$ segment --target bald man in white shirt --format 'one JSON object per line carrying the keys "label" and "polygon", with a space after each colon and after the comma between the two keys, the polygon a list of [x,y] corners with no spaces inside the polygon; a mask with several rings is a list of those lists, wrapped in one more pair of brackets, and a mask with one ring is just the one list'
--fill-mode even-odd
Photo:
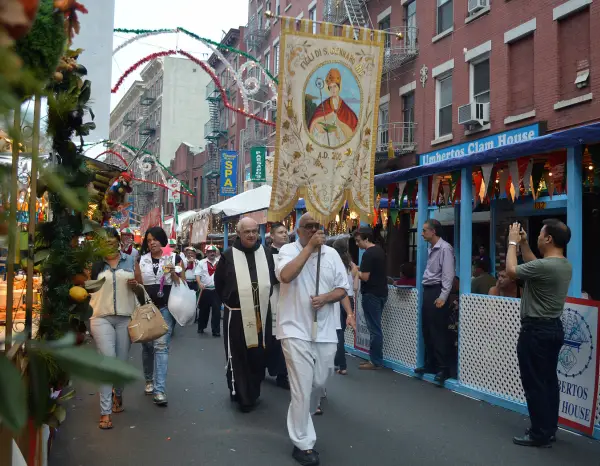
{"label": "bald man in white shirt", "polygon": [[[277,317],[277,337],[281,342],[287,366],[291,392],[291,401],[287,418],[288,432],[294,445],[293,458],[303,466],[319,465],[319,453],[313,448],[316,441],[316,435],[311,416],[317,409],[327,379],[334,369],[334,359],[337,348],[337,336],[336,329],[339,325],[339,314],[336,321],[335,304],[346,296],[348,287],[347,272],[338,253],[332,248],[325,245],[325,236],[318,222],[308,213],[301,217],[298,223],[298,241],[281,247],[276,266],[276,275],[280,282],[279,311]],[[320,257],[319,295],[315,296],[316,292],[317,264],[318,253]],[[312,331],[315,312],[317,317],[316,333]]]}

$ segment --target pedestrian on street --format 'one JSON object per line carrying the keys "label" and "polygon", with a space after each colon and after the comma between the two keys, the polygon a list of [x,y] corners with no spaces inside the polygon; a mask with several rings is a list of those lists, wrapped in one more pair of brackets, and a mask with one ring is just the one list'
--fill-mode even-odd
{"label": "pedestrian on street", "polygon": [[347,375],[347,367],[345,347],[345,332],[347,325],[347,321],[356,331],[354,304],[354,300],[359,288],[360,283],[358,276],[358,271],[355,265],[352,261],[348,249],[348,239],[338,239],[333,243],[333,247],[338,253],[347,272],[347,277],[349,286],[346,297],[339,303],[335,303],[336,311],[340,313],[339,326],[337,330],[338,344],[334,362],[337,373],[341,375]]}
{"label": "pedestrian on street", "polygon": [[221,306],[222,302],[218,294],[215,290],[215,274],[218,262],[217,254],[218,248],[213,245],[208,245],[205,250],[206,256],[199,264],[199,284],[201,292],[199,307],[198,333],[202,334],[207,327],[210,315],[211,317],[211,329],[213,337],[220,337],[221,333]]}
{"label": "pedestrian on street", "polygon": [[135,235],[134,230],[128,227],[121,229],[120,239],[121,243],[121,251],[125,254],[132,256],[134,263],[137,262],[139,255],[139,251],[135,247],[134,239]]}
{"label": "pedestrian on street", "polygon": [[265,250],[259,240],[259,231],[257,222],[250,218],[243,218],[237,225],[237,237],[232,246],[223,253],[218,263],[214,277],[215,289],[225,306],[224,321],[224,335],[227,364],[227,379],[231,399],[238,402],[242,412],[249,412],[255,408],[259,401],[261,384],[265,376],[264,333],[263,325],[266,321],[272,289],[272,284],[276,283],[273,259],[269,251]]}
{"label": "pedestrian on street", "polygon": [[415,369],[415,374],[436,373],[435,381],[443,384],[449,375],[450,356],[448,350],[450,346],[448,343],[449,335],[448,327],[451,310],[451,303],[448,298],[451,292],[455,276],[455,260],[452,246],[442,238],[442,227],[439,221],[431,219],[425,222],[422,231],[422,237],[429,245],[427,265],[423,275],[422,331],[425,347],[425,366]]}
{"label": "pedestrian on street", "polygon": [[[517,350],[521,379],[527,403],[531,425],[523,436],[512,438],[515,444],[526,446],[549,447],[555,439],[558,424],[560,393],[557,372],[558,357],[564,341],[564,334],[561,317],[572,275],[572,265],[565,257],[564,253],[571,236],[570,228],[557,219],[548,219],[543,222],[543,226],[537,239],[537,246],[543,258],[539,260],[531,250],[527,241],[527,235],[518,222],[512,224],[509,231],[506,264],[506,270],[509,278],[523,280],[525,284],[520,306],[521,328],[517,345]],[[524,263],[517,266],[517,248],[519,244]]]}
{"label": "pedestrian on street", "polygon": [[370,335],[370,361],[360,363],[359,370],[376,370],[383,367],[383,342],[382,319],[383,311],[388,295],[388,284],[386,272],[386,258],[384,250],[374,243],[373,230],[369,227],[361,227],[354,234],[354,238],[358,247],[364,250],[360,265],[360,271],[355,264],[354,269],[358,273],[358,277],[361,281],[362,308]]}
{"label": "pedestrian on street", "polygon": [[[314,448],[316,436],[311,414],[316,412],[328,378],[333,372],[335,355],[338,343],[336,328],[340,324],[334,305],[346,296],[348,285],[347,272],[338,253],[332,248],[325,245],[325,234],[309,212],[298,220],[297,241],[280,248],[276,272],[281,283],[277,327],[277,338],[281,341],[287,365],[291,391],[291,401],[287,417],[287,426],[290,439],[294,445],[293,456],[302,466],[319,465],[319,454]],[[318,254],[320,256],[319,295],[316,294]],[[313,325],[315,316],[317,320],[313,336]]]}
{"label": "pedestrian on street", "polygon": [[168,309],[168,303],[171,287],[179,285],[184,278],[180,256],[174,252],[164,256],[162,248],[167,246],[168,242],[167,235],[161,227],[153,227],[146,231],[143,241],[140,261],[136,264],[135,275],[138,283],[142,283],[152,301],[160,311],[168,327],[167,333],[152,342],[142,343],[142,353],[143,369],[146,383],[145,388],[146,395],[153,395],[153,400],[156,405],[166,406],[168,402],[166,391],[166,382],[170,342],[175,324],[175,320]]}
{"label": "pedestrian on street", "polygon": [[[90,330],[100,354],[109,357],[116,357],[123,361],[127,361],[131,342],[127,328],[136,305],[136,299],[133,289],[137,288],[137,282],[134,277],[134,262],[133,257],[124,253],[120,249],[120,236],[116,229],[107,227],[107,242],[111,251],[104,259],[93,264],[91,271],[91,280],[106,279],[100,290],[92,294],[90,304],[93,310],[93,314],[90,320]],[[113,428],[111,414],[124,411],[122,394],[123,386],[101,385],[100,390],[100,417],[99,428],[104,430]]]}
{"label": "pedestrian on street", "polygon": [[[276,283],[273,287],[273,291],[270,301],[270,308],[265,329],[265,334],[266,349],[265,347],[267,369],[270,376],[275,377],[277,386],[290,390],[287,369],[285,359],[280,341],[276,337],[276,327],[277,313],[279,302],[279,294],[280,284]],[[289,237],[287,229],[284,224],[278,222],[271,224],[270,235],[273,244],[269,249],[273,257],[274,263],[276,268],[280,248],[289,243]]]}
{"label": "pedestrian on street", "polygon": [[197,251],[193,246],[189,246],[184,249],[185,256],[182,260],[182,265],[184,270],[185,278],[189,288],[192,290],[197,291],[199,290],[201,285],[200,274],[200,262],[197,258]]}

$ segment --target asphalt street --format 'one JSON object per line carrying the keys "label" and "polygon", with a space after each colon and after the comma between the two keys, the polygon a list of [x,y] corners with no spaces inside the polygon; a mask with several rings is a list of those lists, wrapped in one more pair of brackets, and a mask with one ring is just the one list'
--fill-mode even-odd
{"label": "asphalt street", "polygon": [[[223,339],[199,334],[191,327],[177,330],[171,347],[168,381],[169,406],[165,408],[154,407],[151,397],[144,396],[142,381],[126,388],[124,395],[125,412],[113,416],[114,429],[105,432],[98,428],[99,406],[95,386],[78,383],[76,397],[68,402],[68,417],[58,433],[51,453],[50,466],[177,466],[181,465],[260,466],[292,466],[297,464],[291,457],[292,446],[286,432],[286,416],[290,393],[276,386],[270,377],[263,383],[262,402],[255,412],[243,414],[231,404],[225,380]],[[389,371],[363,372],[357,369],[360,360],[350,357],[348,376],[334,375],[328,383],[328,398],[323,404],[324,415],[314,419],[318,438],[316,449],[320,452],[321,464],[329,466],[399,466],[480,465],[535,466],[600,465],[600,442],[559,430],[557,443],[551,449],[533,449],[512,445],[512,435],[522,433],[527,426],[527,418],[519,414],[461,396],[428,383]],[[131,362],[141,368],[141,346],[134,345],[131,352]]]}

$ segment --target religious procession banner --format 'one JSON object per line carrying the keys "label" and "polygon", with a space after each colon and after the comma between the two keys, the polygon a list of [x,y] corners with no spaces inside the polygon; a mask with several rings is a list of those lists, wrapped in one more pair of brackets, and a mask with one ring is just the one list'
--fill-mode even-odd
{"label": "religious procession banner", "polygon": [[281,67],[278,96],[277,131],[272,195],[268,215],[270,221],[280,220],[289,214],[299,197],[304,197],[307,208],[319,222],[325,224],[334,219],[346,201],[366,220],[373,212],[374,172],[379,100],[384,47],[384,32],[326,23],[315,25],[320,29],[313,35],[314,22],[307,20],[298,21],[292,18],[282,18],[282,33],[280,41],[280,59]]}

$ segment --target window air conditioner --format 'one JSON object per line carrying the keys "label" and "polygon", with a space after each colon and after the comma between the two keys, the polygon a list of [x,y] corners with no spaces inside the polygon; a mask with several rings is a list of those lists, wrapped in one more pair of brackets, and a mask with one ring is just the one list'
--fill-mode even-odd
{"label": "window air conditioner", "polygon": [[490,121],[490,103],[482,103],[470,102],[472,103],[458,107],[458,124],[469,125],[477,124],[482,125]]}
{"label": "window air conditioner", "polygon": [[468,0],[468,14],[470,15],[477,12],[478,11],[487,7],[488,7],[489,1],[490,0]]}

